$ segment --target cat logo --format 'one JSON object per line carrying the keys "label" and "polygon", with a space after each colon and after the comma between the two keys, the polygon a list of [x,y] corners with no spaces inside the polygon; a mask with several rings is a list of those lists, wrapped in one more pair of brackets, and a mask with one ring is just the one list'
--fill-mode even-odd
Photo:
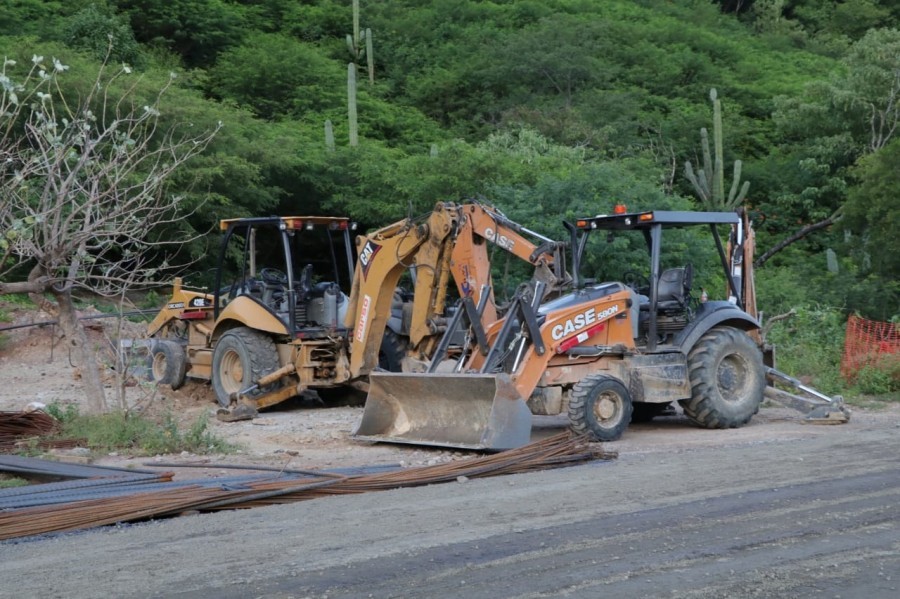
{"label": "cat logo", "polygon": [[362,267],[362,273],[364,278],[366,277],[373,258],[377,252],[383,247],[370,241],[367,242],[360,253],[359,260]]}

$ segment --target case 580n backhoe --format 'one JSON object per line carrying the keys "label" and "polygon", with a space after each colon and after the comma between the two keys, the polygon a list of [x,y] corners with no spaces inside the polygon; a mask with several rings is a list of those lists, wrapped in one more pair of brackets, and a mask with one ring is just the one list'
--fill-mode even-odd
{"label": "case 580n backhoe", "polygon": [[[171,299],[150,324],[152,379],[178,388],[187,377],[211,381],[224,420],[251,417],[258,411],[311,389],[323,394],[349,385],[366,389],[366,375],[379,366],[398,369],[403,358],[427,362],[447,328],[446,299],[451,278],[460,296],[474,298],[480,307],[479,329],[489,326],[498,319],[491,297],[489,244],[496,245],[534,266],[534,278],[542,285],[559,291],[569,284],[563,245],[513,224],[494,208],[481,204],[438,203],[423,220],[405,219],[356,239],[359,257],[355,267],[350,233],[354,226],[347,218],[300,216],[221,220],[223,235],[213,294],[186,290],[176,278]],[[413,300],[405,304],[396,300],[395,291],[401,275],[409,269],[416,273]],[[225,258],[237,258],[238,269],[226,277]]]}
{"label": "case 580n backhoe", "polygon": [[[355,437],[368,440],[493,450],[513,448],[530,442],[532,414],[567,414],[572,430],[603,442],[618,439],[632,420],[648,420],[677,400],[692,423],[711,429],[743,426],[757,412],[765,394],[767,371],[756,312],[752,267],[753,236],[747,219],[735,213],[652,211],[623,213],[585,218],[566,225],[571,234],[574,273],[578,274],[590,234],[600,231],[611,237],[633,231],[645,238],[649,257],[649,278],[627,274],[621,281],[593,283],[576,276],[575,291],[544,303],[542,285],[517,296],[505,317],[481,330],[477,317],[469,320],[472,344],[452,362],[438,349],[426,374],[372,373],[364,414]],[[716,246],[728,288],[728,300],[698,302],[690,298],[693,270],[690,264],[661,271],[664,232],[677,227],[707,227]],[[719,231],[730,228],[729,244],[724,244]]]}

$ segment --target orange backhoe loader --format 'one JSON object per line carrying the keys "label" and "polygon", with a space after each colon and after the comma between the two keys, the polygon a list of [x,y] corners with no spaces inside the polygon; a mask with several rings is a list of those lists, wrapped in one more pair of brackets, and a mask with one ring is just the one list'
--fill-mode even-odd
{"label": "orange backhoe loader", "polygon": [[[509,221],[499,211],[483,204],[438,204],[422,221],[407,219],[357,238],[358,259],[354,267],[350,233],[356,226],[344,217],[271,217],[222,220],[223,235],[214,294],[186,290],[176,278],[172,297],[150,325],[152,379],[178,388],[187,377],[210,381],[222,410],[219,416],[227,420],[254,416],[257,409],[271,406],[310,389],[322,392],[348,385],[366,389],[366,376],[380,365],[400,369],[399,357],[408,357],[411,363],[426,361],[447,329],[446,298],[450,279],[454,279],[459,297],[474,299],[481,308],[479,328],[490,326],[498,318],[491,298],[489,243],[504,249],[533,265],[536,284],[561,291],[570,281],[565,266],[564,243],[553,242]],[[397,302],[396,287],[402,273],[412,270],[416,286],[411,303]],[[240,267],[229,277],[224,266],[227,257],[236,258]]]}
{"label": "orange backhoe loader", "polygon": [[[519,294],[503,318],[480,329],[477,317],[469,321],[472,342],[451,361],[439,347],[426,374],[372,372],[363,418],[355,434],[358,439],[478,449],[498,450],[522,446],[530,441],[532,414],[567,414],[572,429],[601,441],[617,440],[632,420],[650,419],[678,400],[686,416],[700,427],[725,428],[742,426],[757,412],[766,390],[767,367],[758,335],[752,267],[752,240],[748,221],[735,213],[653,211],[630,213],[621,213],[585,218],[566,225],[570,232],[575,278],[573,292],[545,302],[543,285]],[[694,268],[689,264],[662,270],[663,231],[696,226],[708,228],[715,243],[728,287],[727,300],[699,301],[690,297]],[[646,242],[649,258],[649,277],[625,273],[622,281],[596,283],[577,277],[590,234],[602,230],[611,242],[619,235],[636,234]],[[729,245],[723,244],[719,231],[730,228]]]}

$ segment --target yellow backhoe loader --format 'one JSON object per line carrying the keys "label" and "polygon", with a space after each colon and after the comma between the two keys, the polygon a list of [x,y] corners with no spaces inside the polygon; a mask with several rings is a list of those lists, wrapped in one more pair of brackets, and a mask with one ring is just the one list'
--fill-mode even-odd
{"label": "yellow backhoe loader", "polygon": [[[766,393],[766,377],[778,372],[767,367],[756,314],[752,267],[752,236],[747,219],[735,213],[654,211],[627,213],[623,208],[614,214],[585,218],[566,225],[571,235],[574,291],[546,302],[543,284],[519,294],[504,317],[480,330],[478,318],[468,319],[470,344],[450,361],[439,343],[426,373],[372,373],[363,418],[354,436],[358,439],[502,451],[530,442],[532,414],[567,414],[572,429],[603,442],[617,439],[632,420],[646,420],[662,413],[674,400],[680,403],[686,416],[697,425],[711,429],[743,426],[757,411]],[[708,228],[715,243],[728,288],[727,298],[717,301],[691,298],[693,269],[690,263],[661,270],[663,232],[693,226]],[[621,235],[637,235],[649,251],[649,277],[625,272],[621,281],[598,283],[577,277],[590,234],[601,230],[611,242]],[[827,398],[819,404],[834,422],[847,419],[841,403]],[[729,244],[723,244],[719,229],[730,228]]]}
{"label": "yellow backhoe loader", "polygon": [[[356,239],[358,259],[354,264],[350,232],[356,227],[347,218],[297,216],[221,220],[222,239],[214,293],[187,290],[176,278],[170,300],[148,327],[151,344],[151,371],[153,380],[178,388],[187,377],[210,381],[222,410],[219,417],[226,420],[252,417],[258,409],[269,407],[310,389],[323,392],[349,385],[366,390],[366,376],[377,367],[399,370],[402,364],[425,364],[447,330],[447,293],[451,278],[460,297],[479,307],[479,331],[498,319],[491,295],[489,244],[496,245],[534,266],[535,284],[562,291],[570,282],[565,265],[564,243],[554,242],[509,221],[498,210],[479,203],[462,204],[440,203],[422,220],[406,219]],[[396,287],[403,272],[413,272],[414,292],[410,302],[397,301]],[[230,275],[224,265],[227,258],[237,259],[238,268]]]}

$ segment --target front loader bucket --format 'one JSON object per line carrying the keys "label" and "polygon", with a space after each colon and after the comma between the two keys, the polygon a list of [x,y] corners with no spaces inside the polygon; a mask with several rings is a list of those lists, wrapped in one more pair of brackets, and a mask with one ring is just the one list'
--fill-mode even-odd
{"label": "front loader bucket", "polygon": [[530,443],[531,413],[507,375],[427,373],[372,373],[362,421],[353,436],[362,440],[485,450],[504,450],[522,446]]}

